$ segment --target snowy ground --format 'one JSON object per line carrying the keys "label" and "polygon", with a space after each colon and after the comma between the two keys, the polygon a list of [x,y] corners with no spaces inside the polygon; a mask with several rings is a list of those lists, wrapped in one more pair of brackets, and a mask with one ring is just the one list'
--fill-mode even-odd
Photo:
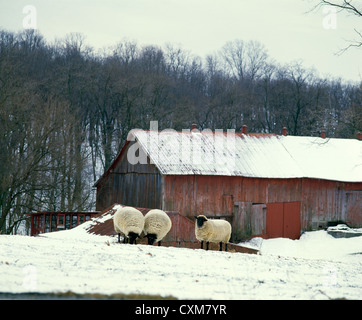
{"label": "snowy ground", "polygon": [[335,239],[324,231],[309,232],[304,234],[300,240],[278,239],[263,240],[254,239],[246,245],[260,247],[260,255],[211,251],[138,245],[118,244],[115,237],[88,235],[81,226],[72,230],[50,233],[37,237],[0,235],[0,292],[20,293],[25,292],[63,292],[113,294],[148,294],[175,297],[181,299],[331,299],[339,298],[362,299],[362,237],[343,239]]}

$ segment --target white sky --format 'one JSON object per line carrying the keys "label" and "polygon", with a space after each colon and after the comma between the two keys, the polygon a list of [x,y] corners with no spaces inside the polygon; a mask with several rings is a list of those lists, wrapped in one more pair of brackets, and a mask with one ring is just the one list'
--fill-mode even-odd
{"label": "white sky", "polygon": [[[23,21],[27,15],[22,12],[25,5],[33,5],[36,9],[37,28],[49,42],[62,37],[71,32],[79,32],[85,35],[87,44],[95,48],[113,45],[125,39],[135,40],[140,44],[151,44],[163,46],[167,41],[179,45],[202,58],[218,50],[228,41],[236,39],[249,40],[258,40],[266,46],[271,57],[282,64],[301,59],[305,68],[313,67],[318,70],[320,76],[342,77],[346,80],[362,81],[362,49],[351,49],[341,55],[335,55],[338,51],[348,45],[348,41],[356,38],[354,28],[362,32],[362,19],[339,11],[336,15],[336,29],[327,29],[322,26],[329,13],[324,13],[320,10],[307,13],[319,0],[111,0],[0,0],[0,28],[18,32],[23,29]],[[362,0],[355,0],[357,4]]]}

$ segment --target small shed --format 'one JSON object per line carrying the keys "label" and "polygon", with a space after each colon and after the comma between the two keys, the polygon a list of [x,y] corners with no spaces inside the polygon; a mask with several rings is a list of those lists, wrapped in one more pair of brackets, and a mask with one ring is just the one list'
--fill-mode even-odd
{"label": "small shed", "polygon": [[96,210],[101,211],[115,203],[137,207],[158,208],[169,211],[176,211],[192,220],[195,215],[203,214],[210,217],[226,219],[232,223],[234,241],[257,236],[266,238],[283,237],[298,239],[302,231],[323,228],[334,221],[343,221],[353,227],[362,227],[362,142],[357,139],[340,139],[321,137],[305,137],[270,134],[201,131],[195,130],[185,130],[181,132],[173,130],[149,131],[135,129],[130,132],[126,143],[111,165],[95,184],[97,191]]}
{"label": "small shed", "polygon": [[71,229],[88,220],[95,216],[99,212],[65,212],[61,211],[57,212],[50,212],[46,211],[44,212],[37,212],[28,214],[31,218],[31,228],[30,235],[35,236],[39,234],[56,231]]}

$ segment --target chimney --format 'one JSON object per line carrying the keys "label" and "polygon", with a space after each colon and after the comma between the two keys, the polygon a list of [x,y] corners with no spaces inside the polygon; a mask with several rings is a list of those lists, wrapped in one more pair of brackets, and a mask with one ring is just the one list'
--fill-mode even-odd
{"label": "chimney", "polygon": [[247,134],[247,125],[243,125],[242,128],[242,134]]}
{"label": "chimney", "polygon": [[193,123],[195,124],[192,124],[192,128],[191,131],[197,130],[197,124]]}
{"label": "chimney", "polygon": [[357,138],[358,140],[362,140],[362,133],[361,132],[357,132]]}
{"label": "chimney", "polygon": [[324,127],[321,131],[321,138],[325,139],[326,137],[326,133]]}
{"label": "chimney", "polygon": [[287,128],[285,127],[283,127],[282,131],[282,135],[285,136],[287,136]]}

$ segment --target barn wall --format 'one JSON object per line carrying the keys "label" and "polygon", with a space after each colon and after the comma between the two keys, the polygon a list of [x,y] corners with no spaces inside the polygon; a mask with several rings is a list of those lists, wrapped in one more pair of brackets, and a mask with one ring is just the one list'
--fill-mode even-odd
{"label": "barn wall", "polygon": [[192,219],[196,215],[203,214],[210,217],[214,216],[223,218],[229,221],[233,226],[233,230],[232,241],[238,241],[249,238],[256,235],[266,237],[266,217],[267,213],[266,206],[267,203],[300,203],[302,196],[302,179],[263,179],[227,176],[165,176],[164,189],[164,209],[177,211]]}
{"label": "barn wall", "polygon": [[243,208],[236,207],[243,202],[253,204],[253,212],[258,212],[259,216],[255,217],[248,213],[250,222],[239,232],[258,234],[258,230],[265,230],[265,225],[257,225],[263,222],[261,211],[256,211],[254,206],[258,204],[294,202],[300,202],[300,225],[302,230],[314,230],[327,226],[327,222],[342,220],[354,227],[362,227],[361,206],[362,183],[348,183],[315,179],[265,179],[238,177],[214,176],[198,176],[165,176],[163,205],[165,210],[174,210],[191,218],[195,215],[203,214],[209,216],[221,216],[236,220],[234,216]]}
{"label": "barn wall", "polygon": [[118,160],[108,174],[97,187],[97,200],[96,209],[100,211],[105,209],[116,203],[131,206],[149,208],[161,208],[162,202],[162,176],[154,164],[150,164],[149,158],[146,165],[138,163],[134,165],[130,164],[127,158],[127,149],[133,145],[131,142],[124,151],[122,156]]}
{"label": "barn wall", "polygon": [[96,200],[96,210],[99,211],[105,210],[106,208],[110,206],[111,201],[112,197],[111,182],[111,177],[108,175],[102,182],[101,184],[97,185]]}
{"label": "barn wall", "polygon": [[346,222],[352,227],[362,227],[362,183],[352,183],[314,179],[303,179],[303,187],[302,206],[301,210],[302,214],[302,230],[312,230],[326,227],[328,222],[335,221],[342,221]]}
{"label": "barn wall", "polygon": [[164,206],[166,210],[176,210],[188,216],[203,214],[210,216],[219,216],[232,215],[234,212],[234,206],[235,202],[269,203],[278,202],[288,202],[301,201],[301,196],[302,186],[301,179],[264,179],[224,176],[202,176],[165,176],[164,199]]}

